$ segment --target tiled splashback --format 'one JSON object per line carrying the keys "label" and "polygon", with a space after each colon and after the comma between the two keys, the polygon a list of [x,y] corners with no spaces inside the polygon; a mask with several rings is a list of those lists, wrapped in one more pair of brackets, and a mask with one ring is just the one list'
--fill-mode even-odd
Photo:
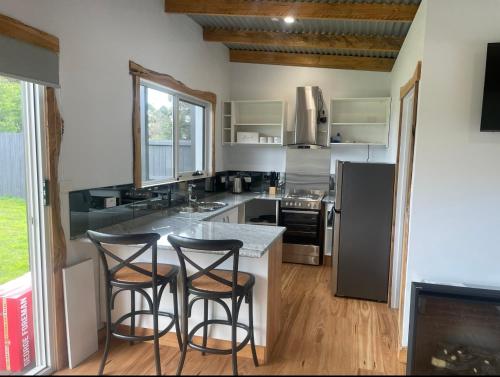
{"label": "tiled splashback", "polygon": [[75,239],[82,235],[88,230],[95,230],[139,217],[154,213],[156,211],[176,206],[186,202],[188,184],[195,184],[195,190],[197,197],[201,199],[213,191],[218,192],[232,189],[232,178],[238,174],[251,177],[251,184],[250,191],[257,192],[266,191],[269,186],[269,172],[245,172],[227,171],[217,173],[214,185],[210,185],[203,179],[194,180],[189,182],[176,183],[143,189],[135,189],[132,184],[89,189],[71,192],[69,193],[70,215],[70,238]]}

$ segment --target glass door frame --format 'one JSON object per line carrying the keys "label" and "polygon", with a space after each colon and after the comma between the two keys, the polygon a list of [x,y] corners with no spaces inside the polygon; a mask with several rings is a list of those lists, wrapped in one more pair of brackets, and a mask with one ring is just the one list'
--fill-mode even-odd
{"label": "glass door frame", "polygon": [[47,158],[45,138],[45,112],[44,87],[33,83],[21,81],[22,92],[23,125],[25,129],[25,162],[27,213],[30,267],[30,271],[32,278],[32,304],[35,350],[35,367],[28,371],[28,374],[49,374],[53,372],[53,358],[54,352],[52,339],[54,331],[52,309],[53,292],[52,269],[50,246],[48,212],[45,200],[46,195],[44,182],[46,174]]}

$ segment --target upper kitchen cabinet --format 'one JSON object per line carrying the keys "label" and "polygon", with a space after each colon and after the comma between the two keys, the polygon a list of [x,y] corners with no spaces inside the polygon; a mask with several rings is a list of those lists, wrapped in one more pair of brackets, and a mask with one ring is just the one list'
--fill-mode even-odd
{"label": "upper kitchen cabinet", "polygon": [[139,187],[145,187],[180,181],[185,181],[212,175],[214,171],[214,114],[216,102],[216,94],[192,89],[168,75],[150,71],[130,61],[130,72],[133,78],[134,89],[133,112],[134,158],[133,170],[134,176],[134,186]]}
{"label": "upper kitchen cabinet", "polygon": [[332,138],[336,138],[339,133],[341,142],[333,145],[368,145],[388,147],[389,140],[390,118],[390,98],[382,97],[378,98],[337,98],[331,100],[331,134]]}
{"label": "upper kitchen cabinet", "polygon": [[223,103],[223,114],[222,137],[223,143],[227,145],[262,145],[283,146],[284,132],[286,125],[286,102],[279,100],[246,100],[244,101],[229,101]]}

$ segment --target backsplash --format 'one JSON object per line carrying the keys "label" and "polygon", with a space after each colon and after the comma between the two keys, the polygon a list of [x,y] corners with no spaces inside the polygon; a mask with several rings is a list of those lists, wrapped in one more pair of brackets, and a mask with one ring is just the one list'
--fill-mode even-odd
{"label": "backsplash", "polygon": [[151,214],[157,211],[183,204],[187,199],[187,184],[195,184],[193,191],[198,199],[202,199],[213,192],[231,191],[233,178],[238,174],[243,176],[250,177],[248,191],[255,192],[263,192],[268,190],[270,172],[225,171],[217,173],[214,178],[199,179],[188,182],[174,183],[142,189],[137,189],[131,184],[88,189],[70,192],[69,196],[70,218],[70,239],[80,238],[87,230],[97,230],[101,228]]}

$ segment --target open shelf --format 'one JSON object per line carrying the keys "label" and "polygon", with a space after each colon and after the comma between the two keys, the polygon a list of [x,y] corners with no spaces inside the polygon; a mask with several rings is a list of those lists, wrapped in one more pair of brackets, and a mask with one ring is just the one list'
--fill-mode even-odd
{"label": "open shelf", "polygon": [[331,120],[330,127],[331,137],[333,138],[340,134],[342,143],[331,143],[331,145],[358,146],[383,146],[387,147],[389,142],[390,116],[390,98],[382,97],[374,98],[340,98],[331,100]]}
{"label": "open shelf", "polygon": [[[286,102],[279,100],[246,100],[242,101],[231,101],[223,103],[224,114],[222,140],[224,145],[277,146],[282,146],[284,140],[286,109]],[[260,137],[277,137],[281,141],[278,143],[260,143]],[[241,132],[248,133],[243,137],[250,139],[248,143],[244,142],[237,142],[243,138],[237,136]],[[230,115],[225,111],[230,110]]]}

